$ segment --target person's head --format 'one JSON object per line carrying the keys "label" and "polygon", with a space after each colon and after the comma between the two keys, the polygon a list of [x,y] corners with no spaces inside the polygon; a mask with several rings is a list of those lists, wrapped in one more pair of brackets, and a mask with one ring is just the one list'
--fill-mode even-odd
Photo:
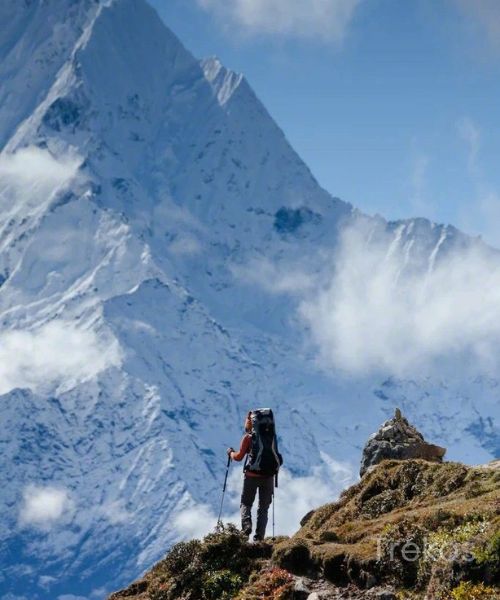
{"label": "person's head", "polygon": [[246,417],[244,426],[245,430],[245,432],[250,433],[252,430],[252,423],[251,416],[252,412],[250,411],[249,411]]}

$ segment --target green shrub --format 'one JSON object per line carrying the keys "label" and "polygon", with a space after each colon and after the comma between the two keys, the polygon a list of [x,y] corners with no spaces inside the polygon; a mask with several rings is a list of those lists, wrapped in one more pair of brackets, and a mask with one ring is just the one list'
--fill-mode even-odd
{"label": "green shrub", "polygon": [[323,542],[330,543],[334,543],[339,542],[339,537],[337,533],[335,531],[331,530],[326,530],[321,533],[319,537],[320,541]]}
{"label": "green shrub", "polygon": [[451,598],[454,600],[498,600],[498,590],[488,586],[485,586],[483,583],[475,584],[468,582],[461,582],[460,585],[453,589],[451,593]]}
{"label": "green shrub", "polygon": [[185,570],[192,567],[194,562],[195,564],[200,554],[201,544],[200,540],[193,540],[186,542],[181,542],[173,546],[168,554],[161,563],[162,569],[171,576],[181,575]]}
{"label": "green shrub", "polygon": [[225,570],[216,571],[207,575],[203,583],[203,600],[231,600],[241,588],[244,583],[243,577],[227,569]]}
{"label": "green shrub", "polygon": [[480,563],[493,563],[500,564],[500,531],[496,531],[491,538],[487,543],[484,548],[478,550],[474,553],[476,560]]}
{"label": "green shrub", "polygon": [[250,556],[252,549],[243,535],[234,525],[229,524],[225,526],[218,531],[207,535],[204,539],[200,549],[199,557],[206,571],[213,571],[230,569],[247,577],[251,566]]}
{"label": "green shrub", "polygon": [[234,597],[247,580],[252,570],[259,568],[263,558],[269,558],[272,548],[266,544],[250,544],[234,525],[220,526],[217,531],[206,536],[202,541],[196,540],[176,544],[164,559],[154,567],[150,584],[148,590],[149,600],[218,600],[229,600]]}

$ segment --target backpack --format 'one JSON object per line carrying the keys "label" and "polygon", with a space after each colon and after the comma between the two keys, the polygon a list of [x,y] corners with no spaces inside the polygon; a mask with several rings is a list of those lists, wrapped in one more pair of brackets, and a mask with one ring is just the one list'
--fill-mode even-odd
{"label": "backpack", "polygon": [[272,409],[267,408],[253,410],[251,414],[252,428],[252,439],[251,448],[244,466],[244,470],[254,472],[264,476],[276,476],[280,467],[283,463],[282,457],[278,450],[278,443],[276,434],[274,417]]}

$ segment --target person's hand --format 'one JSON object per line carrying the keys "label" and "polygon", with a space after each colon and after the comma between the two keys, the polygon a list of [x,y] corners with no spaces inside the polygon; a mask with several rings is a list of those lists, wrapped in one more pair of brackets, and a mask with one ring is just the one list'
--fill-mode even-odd
{"label": "person's hand", "polygon": [[235,451],[234,450],[232,447],[229,447],[227,450],[227,454],[231,459],[231,453]]}

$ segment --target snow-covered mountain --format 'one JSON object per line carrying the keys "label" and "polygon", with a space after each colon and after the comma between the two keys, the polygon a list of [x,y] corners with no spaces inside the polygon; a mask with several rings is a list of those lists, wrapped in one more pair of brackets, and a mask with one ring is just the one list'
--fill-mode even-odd
{"label": "snow-covered mountain", "polygon": [[496,260],[495,253],[451,227],[439,226],[422,219],[397,223],[366,217],[319,186],[243,77],[224,68],[216,58],[196,61],[144,0],[1,0],[0,7],[0,309],[1,324],[0,443],[3,459],[0,498],[0,598],[104,597],[113,571],[117,588],[151,565],[181,533],[175,516],[200,503],[207,512],[217,504],[227,445],[238,443],[244,413],[254,405],[272,405],[279,415],[281,442],[290,476],[312,483],[320,465],[334,459],[339,468],[357,470],[360,449],[368,434],[399,404],[429,439],[448,446],[450,457],[478,463],[498,454],[496,378],[489,376],[397,377],[388,372],[345,377],[320,363],[307,307],[326,290],[345,231],[362,221],[368,250],[374,243],[399,260],[398,278],[434,271],[444,258],[470,249]]}

